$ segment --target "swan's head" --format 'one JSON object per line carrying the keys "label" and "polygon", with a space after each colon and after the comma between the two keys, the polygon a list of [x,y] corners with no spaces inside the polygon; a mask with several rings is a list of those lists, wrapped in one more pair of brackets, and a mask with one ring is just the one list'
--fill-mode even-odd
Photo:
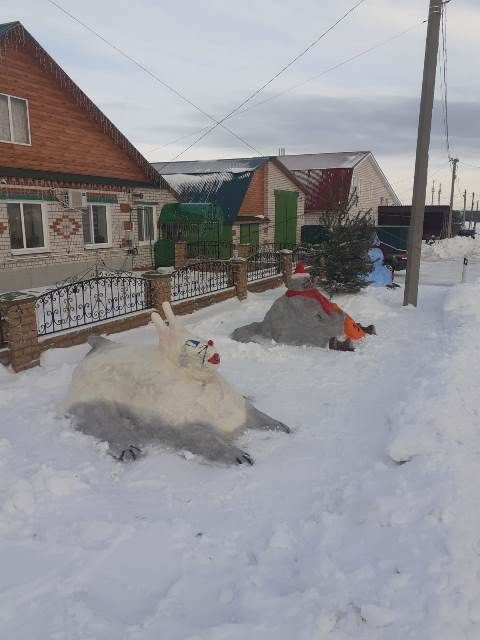
{"label": "swan's head", "polygon": [[181,366],[185,366],[197,371],[207,371],[216,370],[220,362],[220,356],[215,347],[213,340],[204,341],[191,338],[185,341],[180,353],[179,362]]}

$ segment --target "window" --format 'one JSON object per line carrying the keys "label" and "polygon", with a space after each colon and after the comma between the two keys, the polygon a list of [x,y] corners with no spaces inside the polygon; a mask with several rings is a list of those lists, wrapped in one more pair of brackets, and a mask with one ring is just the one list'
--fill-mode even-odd
{"label": "window", "polygon": [[154,208],[155,207],[150,206],[137,207],[138,240],[141,244],[142,242],[146,243],[153,242],[155,239]]}
{"label": "window", "polygon": [[0,94],[0,142],[10,142],[29,145],[31,141],[30,136],[28,108],[27,100],[11,96],[4,94]]}
{"label": "window", "polygon": [[105,246],[109,244],[109,223],[106,205],[89,205],[87,210],[83,211],[82,216],[84,243],[85,245],[94,246]]}
{"label": "window", "polygon": [[41,204],[27,203],[7,203],[7,210],[11,247],[12,251],[34,251],[40,249],[46,249],[45,240],[44,219]]}

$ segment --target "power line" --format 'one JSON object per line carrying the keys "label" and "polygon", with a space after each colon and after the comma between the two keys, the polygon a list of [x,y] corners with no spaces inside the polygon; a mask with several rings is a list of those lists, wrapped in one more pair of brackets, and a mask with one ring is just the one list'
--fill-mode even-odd
{"label": "power line", "polygon": [[452,159],[450,146],[449,131],[448,102],[448,59],[447,36],[447,8],[446,4],[442,4],[441,23],[441,55],[440,74],[442,93],[442,106],[444,126],[447,155],[450,161]]}
{"label": "power line", "polygon": [[267,103],[301,87],[359,58],[405,35],[422,24],[428,23],[428,20],[422,20],[407,29],[360,52],[326,69],[320,73],[275,94],[259,102],[256,102],[238,113],[239,115],[247,111]]}
{"label": "power line", "polygon": [[[220,125],[237,112],[268,86],[301,58],[337,26],[362,4],[367,0],[358,0],[358,1],[302,51],[286,64],[268,80],[258,88],[225,116],[213,125],[205,132],[197,138],[187,147],[181,152],[175,156],[172,160],[176,160],[208,135]],[[160,170],[163,165],[156,170]]]}
{"label": "power line", "polygon": [[[301,82],[291,86],[261,101],[256,102],[237,112],[228,118],[229,119],[239,116],[248,111],[261,106],[301,87],[313,81],[358,59],[379,48],[380,48],[401,37],[423,24],[429,20],[422,20],[407,29],[362,51],[348,58]],[[189,138],[207,131],[210,127],[206,127],[191,134],[187,134],[146,152],[145,156],[153,153],[182,140]]]}
{"label": "power line", "polygon": [[128,54],[119,47],[111,42],[80,19],[68,11],[54,0],[45,0],[49,3],[54,6],[66,15],[86,29],[91,33],[101,40],[107,45],[136,66],[164,87],[202,114],[215,123],[215,126],[221,126],[232,135],[241,142],[256,153],[262,156],[262,153],[243,138],[227,127],[220,121],[197,105],[185,95],[163,80],[143,64]]}

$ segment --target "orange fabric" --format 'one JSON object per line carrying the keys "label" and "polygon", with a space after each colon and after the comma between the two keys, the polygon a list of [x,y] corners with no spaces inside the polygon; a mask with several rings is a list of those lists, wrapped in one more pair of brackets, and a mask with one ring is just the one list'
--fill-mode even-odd
{"label": "orange fabric", "polygon": [[365,333],[353,320],[353,319],[346,315],[344,321],[344,332],[347,337],[348,338],[354,341],[359,340],[365,337]]}

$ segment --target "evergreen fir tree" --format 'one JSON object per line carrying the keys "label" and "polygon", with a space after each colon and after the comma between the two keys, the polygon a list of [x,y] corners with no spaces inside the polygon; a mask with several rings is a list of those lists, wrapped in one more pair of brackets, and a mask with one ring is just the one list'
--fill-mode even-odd
{"label": "evergreen fir tree", "polygon": [[356,293],[366,286],[365,278],[371,271],[372,267],[368,254],[375,231],[375,227],[371,210],[363,211],[354,211],[358,201],[356,190],[350,193],[340,185],[336,186],[329,199],[331,206],[320,215],[319,224],[325,229],[325,240],[319,245],[318,250],[314,263],[313,274],[319,277],[319,284],[331,295],[339,293]]}

